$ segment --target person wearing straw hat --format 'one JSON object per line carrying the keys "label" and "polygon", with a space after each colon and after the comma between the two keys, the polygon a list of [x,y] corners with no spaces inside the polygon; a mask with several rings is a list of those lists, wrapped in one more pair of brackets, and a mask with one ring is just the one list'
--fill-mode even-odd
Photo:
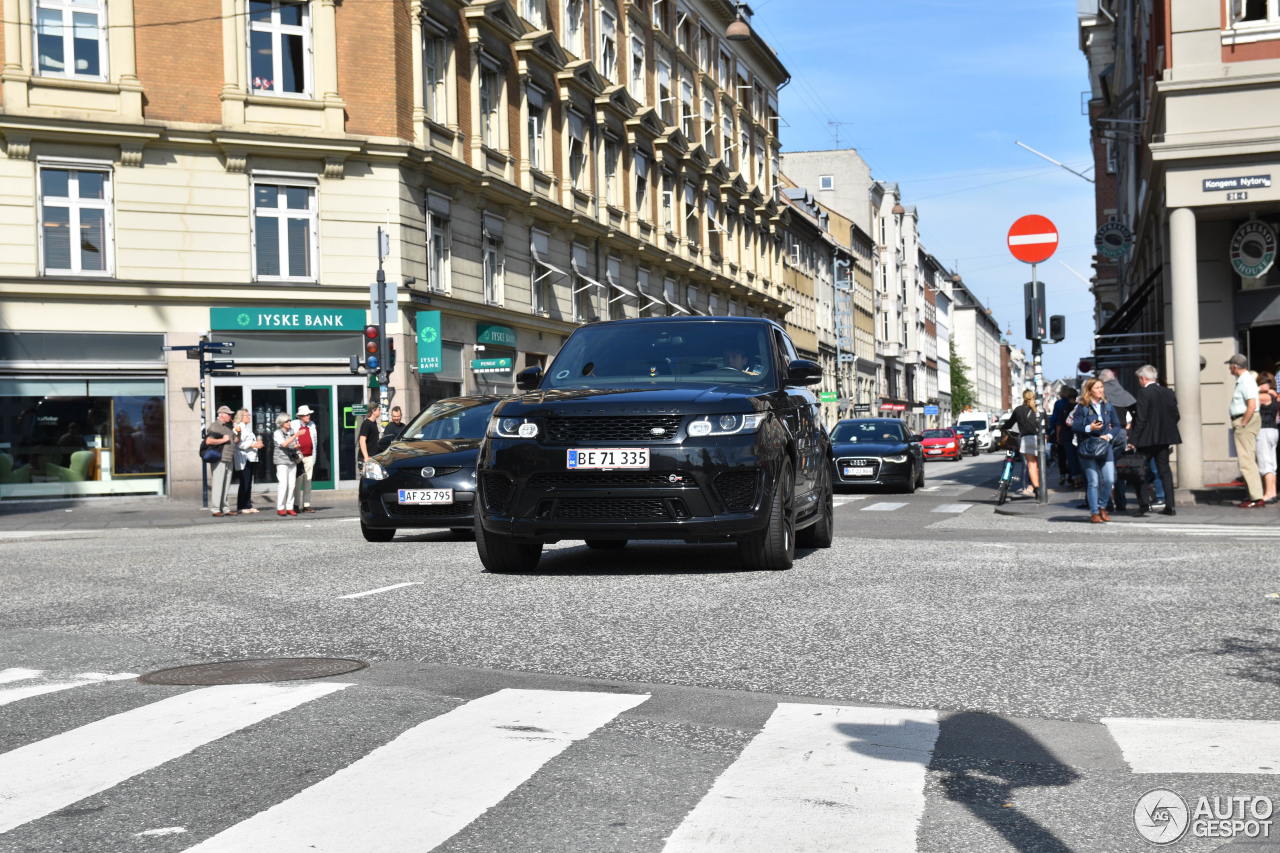
{"label": "person wearing straw hat", "polygon": [[318,430],[312,419],[314,412],[309,406],[304,404],[297,409],[298,422],[296,429],[298,440],[298,447],[302,457],[296,480],[295,505],[301,512],[315,512],[310,503],[314,470],[318,452]]}

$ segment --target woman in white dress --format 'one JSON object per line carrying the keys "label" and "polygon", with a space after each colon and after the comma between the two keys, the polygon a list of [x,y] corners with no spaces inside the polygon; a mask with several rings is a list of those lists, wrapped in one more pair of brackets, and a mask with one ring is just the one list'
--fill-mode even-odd
{"label": "woman in white dress", "polygon": [[274,441],[273,458],[277,476],[277,516],[296,516],[297,512],[294,508],[294,492],[296,483],[297,469],[300,453],[297,449],[298,434],[292,427],[292,423],[288,414],[282,413],[276,417],[277,428],[273,434]]}
{"label": "woman in white dress", "polygon": [[253,467],[259,459],[257,451],[265,445],[254,433],[250,412],[246,409],[239,409],[233,419],[233,428],[235,436],[235,446],[234,467],[240,476],[236,511],[227,514],[255,514],[260,511],[252,506]]}

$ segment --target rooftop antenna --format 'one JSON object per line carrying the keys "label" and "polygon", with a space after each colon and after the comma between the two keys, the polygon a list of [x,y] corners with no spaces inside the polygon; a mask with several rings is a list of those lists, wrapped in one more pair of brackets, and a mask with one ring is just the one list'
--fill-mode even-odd
{"label": "rooftop antenna", "polygon": [[840,126],[853,126],[854,122],[832,121],[828,121],[827,123],[829,127],[833,128],[834,139],[836,148],[840,148]]}

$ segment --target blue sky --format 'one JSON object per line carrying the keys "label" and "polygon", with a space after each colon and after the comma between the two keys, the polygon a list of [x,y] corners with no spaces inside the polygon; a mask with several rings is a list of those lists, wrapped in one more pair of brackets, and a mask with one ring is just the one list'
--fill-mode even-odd
{"label": "blue sky", "polygon": [[1083,172],[1091,165],[1087,117],[1081,114],[1082,94],[1088,87],[1085,59],[1078,48],[1075,0],[1034,0],[1017,4],[985,0],[756,0],[754,26],[774,48],[794,78],[780,93],[783,151],[835,148],[834,122],[839,122],[839,147],[856,147],[880,180],[899,182],[907,205],[917,205],[924,246],[948,266],[955,266],[1017,345],[1030,349],[1023,335],[1022,283],[1029,280],[1030,268],[1010,258],[1005,242],[1009,225],[1026,212],[1046,215],[1058,225],[1061,246],[1053,259],[1037,268],[1046,285],[1049,313],[1067,315],[1068,337],[1064,343],[1044,347],[1047,377],[1074,375],[1075,362],[1092,350],[1092,300],[1086,285],[1063,264],[1088,278],[1095,226],[1092,185],[1014,145],[1017,139]]}

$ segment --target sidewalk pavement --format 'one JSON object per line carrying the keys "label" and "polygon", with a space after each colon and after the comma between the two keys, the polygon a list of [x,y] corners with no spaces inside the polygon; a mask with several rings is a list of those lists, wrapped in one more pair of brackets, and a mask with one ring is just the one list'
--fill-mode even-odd
{"label": "sidewalk pavement", "polygon": [[[1137,507],[1136,500],[1130,495],[1126,512],[1111,512],[1113,522],[1140,524],[1226,524],[1247,527],[1280,525],[1280,504],[1269,505],[1263,508],[1241,509],[1235,506],[1236,502],[1243,499],[1243,494],[1228,486],[1220,489],[1198,490],[1192,494],[1195,502],[1189,503],[1180,492],[1175,516],[1168,516],[1154,510],[1141,518],[1134,517]],[[1055,489],[1051,487],[1049,491],[1049,504],[1041,506],[1035,498],[1011,495],[1008,503],[995,507],[996,514],[1011,516],[1039,518],[1049,521],[1088,521],[1088,510],[1080,508],[1086,499],[1084,490]]]}
{"label": "sidewalk pavement", "polygon": [[254,492],[253,503],[260,513],[213,518],[209,509],[200,507],[198,498],[179,499],[157,496],[133,497],[106,497],[58,500],[0,501],[0,537],[7,531],[92,530],[110,528],[167,528],[184,527],[196,524],[232,526],[248,523],[286,523],[290,521],[357,517],[357,492],[352,489],[336,491],[316,491],[312,493],[312,506],[316,511],[286,518],[277,516],[275,510],[275,488]]}

